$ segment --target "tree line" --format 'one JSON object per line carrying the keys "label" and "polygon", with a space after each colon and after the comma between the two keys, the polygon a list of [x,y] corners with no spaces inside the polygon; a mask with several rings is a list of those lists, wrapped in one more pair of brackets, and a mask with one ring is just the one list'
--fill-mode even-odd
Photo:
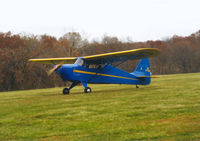
{"label": "tree line", "polygon": [[[200,31],[190,35],[191,36],[183,37],[174,35],[173,37],[163,40],[140,42],[134,42],[130,40],[126,41],[120,41],[117,37],[105,36],[99,41],[94,40],[89,42],[87,39],[83,39],[78,32],[71,32],[67,33],[58,39],[55,37],[47,35],[36,36],[34,35],[29,35],[13,34],[10,32],[4,33],[0,33],[0,91],[18,90],[27,89],[44,88],[60,86],[64,85],[63,81],[55,74],[48,76],[46,71],[52,68],[52,65],[45,65],[38,63],[28,62],[28,59],[33,58],[61,57],[82,56],[104,53],[131,49],[144,48],[156,48],[160,49],[161,53],[159,56],[150,59],[151,67],[153,74],[166,74],[181,73],[200,72]],[[139,60],[133,61],[134,60],[129,60],[119,66],[121,68],[129,72],[133,72]]]}

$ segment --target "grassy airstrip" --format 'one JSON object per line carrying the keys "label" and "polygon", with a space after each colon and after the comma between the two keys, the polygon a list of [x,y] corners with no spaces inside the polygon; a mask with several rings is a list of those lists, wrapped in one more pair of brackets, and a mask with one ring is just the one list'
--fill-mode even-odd
{"label": "grassy airstrip", "polygon": [[200,140],[200,73],[196,73],[192,74],[188,74],[170,75],[164,76],[158,79],[153,79],[151,86],[141,86],[137,90],[134,85],[88,85],[93,89],[93,94],[83,94],[83,90],[82,86],[75,87],[72,91],[70,95],[65,96],[61,94],[62,88],[58,88],[31,90],[22,91],[4,92],[0,93],[0,140],[4,141],[8,140],[74,140],[93,141],[97,140],[101,141],[110,140],[123,140],[127,141],[138,140],[177,140],[181,141],[196,140]]}

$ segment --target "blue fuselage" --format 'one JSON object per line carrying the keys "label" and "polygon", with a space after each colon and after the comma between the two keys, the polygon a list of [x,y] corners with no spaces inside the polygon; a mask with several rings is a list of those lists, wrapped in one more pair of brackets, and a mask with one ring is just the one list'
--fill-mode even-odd
{"label": "blue fuselage", "polygon": [[144,78],[139,78],[132,74],[124,71],[120,69],[110,65],[106,65],[105,67],[101,68],[88,68],[84,66],[81,66],[77,64],[65,64],[55,72],[60,75],[61,78],[65,81],[70,81],[72,82],[77,81],[89,83],[97,83],[104,84],[102,83],[121,84],[129,84],[142,85],[146,85],[150,84],[151,80],[151,78],[150,77]]}

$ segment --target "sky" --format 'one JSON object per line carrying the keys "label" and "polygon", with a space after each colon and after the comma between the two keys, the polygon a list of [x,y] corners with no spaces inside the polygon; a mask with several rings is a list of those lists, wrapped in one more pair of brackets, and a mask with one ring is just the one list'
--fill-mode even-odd
{"label": "sky", "polygon": [[90,40],[95,39],[101,39],[104,35],[115,36],[122,40],[128,38],[134,41],[159,40],[171,37],[174,35],[187,36],[200,30],[200,0],[0,0],[0,32],[6,32],[10,31],[15,34],[32,34],[37,35],[46,34],[54,36],[58,38],[69,32],[79,32],[85,38]]}

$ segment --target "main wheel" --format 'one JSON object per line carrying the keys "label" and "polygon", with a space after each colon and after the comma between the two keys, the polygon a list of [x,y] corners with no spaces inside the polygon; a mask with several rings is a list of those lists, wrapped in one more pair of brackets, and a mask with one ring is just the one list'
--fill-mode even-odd
{"label": "main wheel", "polygon": [[70,92],[68,88],[64,88],[63,91],[64,96],[65,95],[70,93],[68,92]]}
{"label": "main wheel", "polygon": [[90,87],[86,87],[84,90],[85,93],[91,93],[92,91]]}

